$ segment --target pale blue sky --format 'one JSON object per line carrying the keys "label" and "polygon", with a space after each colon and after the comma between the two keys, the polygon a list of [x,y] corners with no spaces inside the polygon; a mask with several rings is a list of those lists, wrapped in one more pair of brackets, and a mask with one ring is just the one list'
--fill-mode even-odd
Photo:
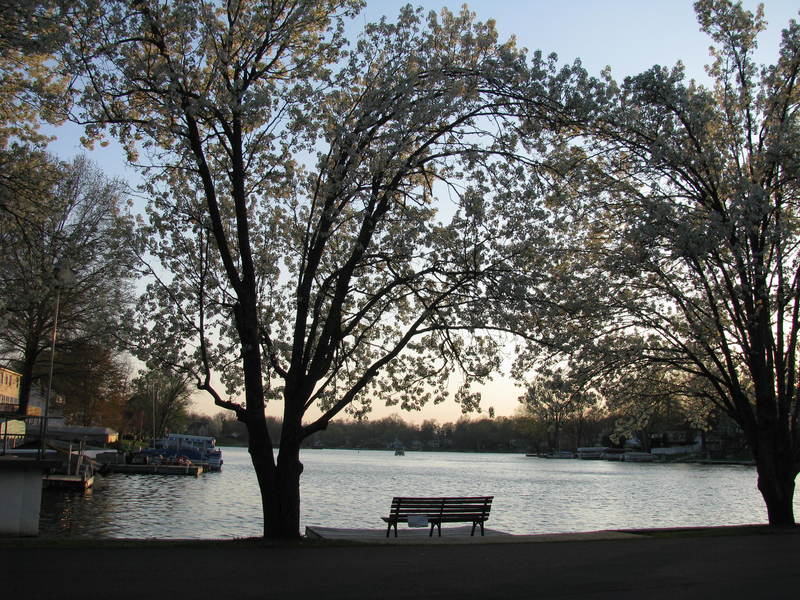
{"label": "pale blue sky", "polygon": [[[561,62],[570,62],[579,57],[590,72],[596,73],[609,64],[617,78],[643,71],[654,64],[671,65],[682,59],[690,76],[703,77],[703,67],[708,61],[709,40],[699,29],[695,19],[692,0],[474,0],[466,3],[479,20],[495,19],[502,40],[515,34],[519,45],[530,50],[540,49],[546,54],[556,51]],[[791,18],[797,19],[800,4],[795,0],[768,0],[763,4],[770,29],[762,35],[760,46],[765,61],[771,61],[777,48],[780,31]],[[357,20],[363,23],[379,19],[382,15],[395,16],[404,2],[389,0],[368,0],[366,8]],[[438,11],[443,7],[458,11],[463,3],[441,0],[427,0],[411,4]],[[759,5],[755,0],[744,0],[743,5],[752,12]]]}
{"label": "pale blue sky", "polygon": [[[608,65],[617,79],[640,72],[655,64],[672,66],[680,59],[685,65],[688,77],[704,79],[704,65],[709,62],[708,49],[710,41],[697,27],[691,0],[475,0],[467,4],[480,20],[495,19],[502,40],[514,34],[519,45],[530,50],[540,49],[546,54],[555,52],[563,64],[579,58],[590,73],[595,75]],[[767,0],[764,4],[769,28],[759,39],[759,61],[772,62],[777,54],[781,31],[791,19],[797,19],[799,6],[796,0]],[[511,415],[518,406],[517,398],[522,391],[503,379],[484,390],[483,408],[494,407],[498,415]],[[135,180],[135,173],[124,165],[124,155],[113,145],[88,154],[110,175]],[[405,3],[392,0],[368,0],[367,7],[348,30],[357,32],[365,23],[377,20],[382,16],[394,17]],[[60,139],[49,148],[65,159],[83,151],[78,141],[79,131],[73,127],[65,127],[56,132]],[[402,417],[418,422],[426,418],[449,421],[459,418],[459,409],[453,402],[449,402],[411,415],[402,413]],[[443,0],[427,0],[411,3],[438,12],[443,6],[457,12],[463,3]],[[199,396],[196,408],[210,413],[217,412],[210,400]],[[372,419],[402,411],[376,407]],[[759,2],[744,0],[743,6],[754,11]]]}

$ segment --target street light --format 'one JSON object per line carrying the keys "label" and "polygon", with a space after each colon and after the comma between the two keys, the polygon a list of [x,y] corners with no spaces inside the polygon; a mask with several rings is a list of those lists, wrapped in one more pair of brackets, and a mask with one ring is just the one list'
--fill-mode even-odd
{"label": "street light", "polygon": [[61,290],[71,286],[76,282],[75,274],[66,262],[57,262],[54,267],[53,273],[54,281],[53,286],[56,291],[56,297],[54,313],[54,319],[51,344],[51,351],[49,369],[48,386],[45,399],[44,414],[41,426],[40,458],[45,458],[47,429],[49,416],[49,409],[51,398],[52,385],[54,365],[54,360]]}

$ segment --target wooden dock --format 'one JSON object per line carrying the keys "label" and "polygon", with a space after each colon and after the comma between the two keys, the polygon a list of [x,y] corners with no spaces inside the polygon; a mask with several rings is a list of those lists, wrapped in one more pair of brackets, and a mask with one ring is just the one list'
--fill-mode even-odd
{"label": "wooden dock", "polygon": [[43,475],[42,482],[44,488],[83,491],[93,486],[95,476],[91,475],[72,474],[50,473]]}
{"label": "wooden dock", "polygon": [[113,464],[109,463],[107,466],[111,472],[116,473],[141,474],[180,475],[185,475],[198,476],[204,472],[203,465],[173,465],[151,464]]}

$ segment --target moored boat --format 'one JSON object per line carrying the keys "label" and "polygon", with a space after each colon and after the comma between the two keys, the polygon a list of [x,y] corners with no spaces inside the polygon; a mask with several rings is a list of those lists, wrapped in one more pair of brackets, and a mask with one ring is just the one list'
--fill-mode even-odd
{"label": "moored boat", "polygon": [[606,450],[606,447],[578,447],[577,450],[578,458],[585,460],[597,460],[602,459],[604,454]]}
{"label": "moored boat", "polygon": [[606,448],[604,452],[602,453],[601,458],[605,460],[612,461],[624,461],[624,450],[616,448]]}
{"label": "moored boat", "polygon": [[202,465],[207,471],[220,471],[223,463],[222,452],[216,445],[215,437],[170,433],[166,437],[155,441],[155,447],[142,451],[142,454],[161,456],[170,461],[176,461],[184,457],[192,463]]}
{"label": "moored boat", "polygon": [[655,458],[654,455],[649,452],[626,451],[623,456],[624,456],[623,460],[626,462],[653,462]]}
{"label": "moored boat", "polygon": [[562,451],[557,451],[545,453],[526,453],[526,457],[533,457],[549,459],[573,459],[576,457],[574,453],[566,450],[560,450]]}

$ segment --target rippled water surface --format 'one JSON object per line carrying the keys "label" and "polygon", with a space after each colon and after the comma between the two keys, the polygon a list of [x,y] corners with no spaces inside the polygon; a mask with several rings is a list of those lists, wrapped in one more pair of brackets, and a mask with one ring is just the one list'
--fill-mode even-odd
{"label": "rippled water surface", "polygon": [[[305,468],[301,481],[301,525],[380,528],[393,495],[495,495],[489,527],[517,534],[624,528],[716,525],[766,522],[766,511],[756,487],[755,470],[751,467],[648,464],[571,460],[544,460],[516,454],[481,454],[408,452],[404,457],[381,451],[307,450],[301,455]],[[224,471],[198,477],[118,474],[96,478],[94,489],[85,494],[44,491],[41,526],[41,535],[110,538],[225,538],[255,536],[261,534],[261,508],[256,480],[246,450],[239,448],[224,448]],[[800,500],[796,499],[795,510],[800,515]]]}

